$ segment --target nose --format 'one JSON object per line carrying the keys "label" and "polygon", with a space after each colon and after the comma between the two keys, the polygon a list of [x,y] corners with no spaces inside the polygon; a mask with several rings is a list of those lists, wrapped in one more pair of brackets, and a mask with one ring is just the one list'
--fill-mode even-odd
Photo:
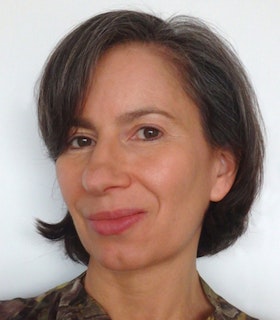
{"label": "nose", "polygon": [[94,150],[90,156],[82,174],[82,183],[83,187],[87,192],[94,193],[97,195],[101,195],[115,189],[120,188],[126,188],[131,184],[129,172],[128,174],[126,163],[127,162],[124,150],[119,146],[111,144],[100,144],[102,143],[96,145]]}

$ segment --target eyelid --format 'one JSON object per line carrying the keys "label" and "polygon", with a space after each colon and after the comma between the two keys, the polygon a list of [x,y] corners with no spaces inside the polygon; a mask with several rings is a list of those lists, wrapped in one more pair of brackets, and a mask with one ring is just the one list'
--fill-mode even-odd
{"label": "eyelid", "polygon": [[[132,140],[137,140],[141,141],[146,142],[152,141],[160,139],[163,135],[164,133],[163,129],[162,129],[157,126],[153,124],[147,124],[143,125],[142,123],[142,125],[137,127],[132,136]],[[155,137],[140,138],[138,137],[137,136],[141,130],[146,130],[144,129],[149,129],[153,130],[158,131],[159,134]]]}
{"label": "eyelid", "polygon": [[[86,136],[80,135],[76,136],[74,136],[70,139],[68,143],[68,147],[71,149],[81,149],[91,147],[95,145],[95,141],[93,139]],[[80,138],[82,142],[83,141],[86,143],[83,145],[78,145],[79,141]],[[77,145],[74,145],[74,144],[76,140]]]}
{"label": "eyelid", "polygon": [[96,138],[84,128],[73,128],[71,131],[67,140],[67,145],[69,148],[76,149],[80,149],[88,146],[78,146],[76,147],[72,145],[74,141],[80,138],[81,139],[87,139],[91,141],[92,142],[88,147],[96,144]]}

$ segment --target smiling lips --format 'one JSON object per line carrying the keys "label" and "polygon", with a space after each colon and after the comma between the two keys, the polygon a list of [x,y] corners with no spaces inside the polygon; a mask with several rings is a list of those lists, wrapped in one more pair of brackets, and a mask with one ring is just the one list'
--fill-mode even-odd
{"label": "smiling lips", "polygon": [[121,210],[107,211],[103,211],[92,214],[89,218],[89,223],[92,228],[96,232],[101,235],[116,235],[121,233],[128,229],[143,218],[146,213],[145,211],[137,209],[119,209]]}

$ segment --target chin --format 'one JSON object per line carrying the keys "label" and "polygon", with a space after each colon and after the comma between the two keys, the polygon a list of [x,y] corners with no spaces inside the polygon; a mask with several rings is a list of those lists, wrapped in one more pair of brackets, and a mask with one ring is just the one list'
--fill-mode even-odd
{"label": "chin", "polygon": [[108,246],[102,249],[96,250],[90,254],[90,258],[89,267],[96,265],[98,265],[103,268],[117,272],[133,271],[145,268],[156,263],[156,259],[154,257],[150,257],[143,252],[143,249],[129,248],[123,249],[125,248],[116,248],[116,244],[112,246]]}

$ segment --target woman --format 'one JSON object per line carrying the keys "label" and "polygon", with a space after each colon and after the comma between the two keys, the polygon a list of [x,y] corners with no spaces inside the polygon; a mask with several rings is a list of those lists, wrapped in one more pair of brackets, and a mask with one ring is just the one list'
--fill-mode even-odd
{"label": "woman", "polygon": [[214,254],[231,245],[245,230],[249,210],[261,184],[263,153],[263,144],[256,98],[241,64],[229,46],[203,23],[196,19],[182,16],[165,21],[148,14],[130,11],[113,11],[93,17],[71,32],[57,47],[48,60],[41,80],[38,103],[38,110],[40,129],[51,158],[55,161],[58,180],[68,211],[64,219],[56,225],[38,221],[38,229],[43,236],[54,241],[63,241],[68,256],[87,265],[87,271],[76,279],[35,298],[7,301],[0,304],[0,319],[253,319],[215,294],[199,276],[196,270],[196,257]]}

